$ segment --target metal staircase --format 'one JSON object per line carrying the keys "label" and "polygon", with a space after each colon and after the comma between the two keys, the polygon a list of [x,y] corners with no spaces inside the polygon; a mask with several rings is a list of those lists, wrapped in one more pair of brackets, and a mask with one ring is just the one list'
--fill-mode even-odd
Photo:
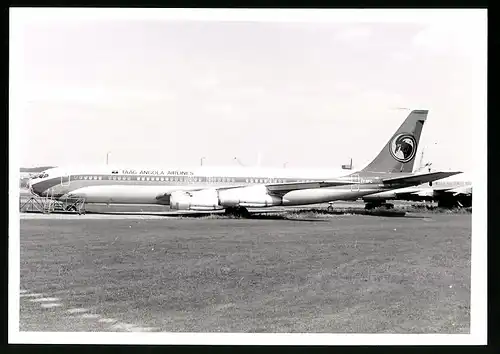
{"label": "metal staircase", "polygon": [[49,195],[45,197],[41,197],[32,193],[28,200],[23,203],[22,199],[20,199],[20,212],[34,212],[47,214],[52,213],[70,213],[85,214],[85,198],[78,198],[70,197],[62,199],[56,199],[54,196],[54,191],[50,189]]}

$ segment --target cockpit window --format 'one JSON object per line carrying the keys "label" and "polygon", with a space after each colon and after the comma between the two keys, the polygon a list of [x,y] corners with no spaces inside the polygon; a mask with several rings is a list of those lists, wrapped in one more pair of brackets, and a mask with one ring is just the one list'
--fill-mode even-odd
{"label": "cockpit window", "polygon": [[47,173],[43,172],[38,174],[37,174],[32,177],[32,179],[43,178],[45,178],[49,176]]}

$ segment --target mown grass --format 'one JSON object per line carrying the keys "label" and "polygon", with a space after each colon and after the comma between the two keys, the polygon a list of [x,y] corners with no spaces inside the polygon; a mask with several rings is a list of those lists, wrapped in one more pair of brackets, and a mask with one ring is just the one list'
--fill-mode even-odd
{"label": "mown grass", "polygon": [[[67,306],[81,306],[108,317],[142,326],[157,327],[164,331],[243,332],[414,333],[465,333],[469,332],[471,218],[467,215],[435,215],[430,218],[381,218],[365,216],[336,216],[323,220],[184,219],[146,220],[21,220],[21,288],[34,292],[44,292],[61,298]],[[40,324],[21,313],[22,329],[39,330]],[[48,323],[66,318],[62,310],[56,309],[45,315]],[[81,322],[65,330],[82,330]]]}

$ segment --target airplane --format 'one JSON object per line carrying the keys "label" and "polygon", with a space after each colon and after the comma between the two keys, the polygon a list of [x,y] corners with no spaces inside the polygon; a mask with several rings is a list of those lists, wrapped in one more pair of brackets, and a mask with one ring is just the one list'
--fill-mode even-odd
{"label": "airplane", "polygon": [[423,126],[428,114],[428,110],[414,110],[407,117],[400,127],[370,164],[358,171],[321,172],[309,170],[275,169],[256,167],[219,168],[204,166],[191,169],[167,168],[146,169],[101,167],[85,168],[68,168],[58,167],[41,172],[30,180],[29,187],[33,194],[43,197],[51,197],[62,201],[68,198],[83,198],[86,203],[129,204],[152,204],[169,205],[171,209],[204,211],[213,210],[224,210],[227,214],[240,215],[248,215],[248,208],[306,205],[327,202],[334,200],[349,200],[371,194],[426,183],[448,177],[462,172],[446,172],[412,173],[418,144]]}
{"label": "airplane", "polygon": [[388,206],[386,202],[388,200],[430,201],[436,201],[439,207],[447,208],[460,207],[472,207],[472,182],[464,177],[460,180],[454,180],[450,178],[446,178],[435,182],[423,185],[409,187],[367,195],[361,198],[367,203],[365,208],[369,209],[379,206]]}

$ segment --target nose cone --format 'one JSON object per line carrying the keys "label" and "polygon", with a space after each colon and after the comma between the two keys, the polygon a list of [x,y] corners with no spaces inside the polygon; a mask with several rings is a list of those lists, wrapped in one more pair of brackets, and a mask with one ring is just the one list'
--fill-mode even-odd
{"label": "nose cone", "polygon": [[31,178],[28,182],[28,187],[31,192],[31,193],[35,194],[39,196],[42,196],[43,191],[40,187],[40,184],[35,181],[34,182]]}
{"label": "nose cone", "polygon": [[26,183],[27,188],[31,191],[32,191],[32,182],[33,184],[32,178],[29,178]]}

